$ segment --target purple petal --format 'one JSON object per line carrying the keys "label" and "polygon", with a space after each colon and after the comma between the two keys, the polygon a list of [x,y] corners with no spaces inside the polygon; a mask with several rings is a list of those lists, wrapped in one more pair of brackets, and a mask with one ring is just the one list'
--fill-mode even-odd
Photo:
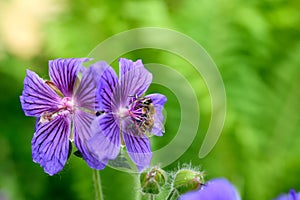
{"label": "purple petal", "polygon": [[90,60],[91,59],[83,58],[71,58],[67,59],[62,59],[50,60],[49,63],[49,75],[51,79],[62,93],[64,96],[68,97],[72,97],[73,92],[75,84],[77,79],[77,75],[78,71],[80,71],[82,66],[81,66],[83,62]]}
{"label": "purple petal", "polygon": [[149,138],[148,138],[144,135],[138,135],[138,130],[137,132],[135,128],[130,128],[130,126],[126,126],[128,127],[123,129],[123,137],[126,147],[128,153],[133,162],[137,165],[138,170],[141,171],[145,168],[150,166],[151,158],[152,160],[152,155],[150,143]]}
{"label": "purple petal", "polygon": [[196,191],[192,191],[187,193],[183,195],[178,199],[182,200],[197,200],[201,199],[210,200],[240,200],[239,194],[238,193],[234,186],[227,180],[222,178],[218,178],[212,180],[207,183],[200,189]]}
{"label": "purple petal", "polygon": [[291,189],[289,193],[290,197],[294,200],[299,200],[300,199],[300,195],[299,198],[295,190],[293,189]]}
{"label": "purple petal", "polygon": [[97,62],[91,65],[89,68],[92,68],[93,72],[92,73],[95,83],[98,84],[101,77],[103,73],[106,69],[110,67],[105,61],[101,61]]}
{"label": "purple petal", "polygon": [[95,118],[95,115],[90,114],[80,110],[77,110],[74,116],[74,139],[75,145],[82,155],[84,160],[85,160],[90,167],[97,169],[102,169],[106,166],[96,158],[88,147],[87,145],[87,141],[92,137],[91,128],[90,128],[92,123]]}
{"label": "purple petal", "polygon": [[37,74],[29,70],[26,71],[27,74],[24,80],[24,89],[21,96],[20,97],[21,104],[24,111],[25,115],[30,116],[38,117],[42,115],[43,112],[52,112],[56,110],[61,100],[61,98],[46,84],[44,80],[40,78]]}
{"label": "purple petal", "polygon": [[275,199],[273,200],[300,200],[300,193],[297,194],[295,190],[293,189],[291,189],[289,193],[290,194],[283,194],[278,197]]}
{"label": "purple petal", "polygon": [[157,107],[163,108],[164,104],[166,103],[167,99],[164,95],[157,93],[153,93],[155,94],[150,94],[145,96],[145,98],[151,98],[152,102],[156,108]]}
{"label": "purple petal", "polygon": [[167,99],[164,95],[160,94],[152,94],[145,96],[145,98],[149,98],[151,99],[153,104],[155,108],[154,123],[154,125],[151,131],[151,134],[153,134],[157,136],[162,136],[164,131],[164,128],[163,123],[164,117],[162,112],[164,104],[166,103]]}
{"label": "purple petal", "polygon": [[41,123],[36,123],[36,131],[32,140],[32,151],[33,161],[40,164],[44,169],[44,171],[50,175],[53,175],[61,171],[67,161],[69,149],[69,145],[70,123],[70,119],[65,116],[57,116],[52,120],[47,122]]}
{"label": "purple petal", "polygon": [[100,78],[97,90],[96,99],[98,103],[98,105],[97,109],[100,111],[106,111],[108,112],[114,110],[118,107],[119,103],[119,98],[120,100],[118,93],[119,89],[118,84],[118,80],[117,76],[115,72],[111,67],[107,67]]}
{"label": "purple petal", "polygon": [[113,115],[111,114],[103,114],[96,118],[92,125],[92,131],[94,135],[93,138],[90,139],[88,143],[89,148],[90,148],[98,159],[104,161],[115,159],[118,155],[120,151],[120,130],[119,126],[116,122]]}
{"label": "purple petal", "polygon": [[129,99],[128,97],[136,96],[136,94],[139,98],[141,95],[145,93],[152,81],[152,75],[149,71],[145,69],[143,64],[141,60],[137,60],[136,62],[131,61],[124,58],[119,59],[120,71],[120,85],[121,97],[122,101],[128,103]]}
{"label": "purple petal", "polygon": [[95,110],[97,104],[96,99],[96,93],[97,83],[99,82],[100,76],[108,65],[104,62],[98,62],[91,66],[86,70],[84,72],[81,80],[77,90],[74,96],[75,101],[77,106],[85,108],[91,111]]}

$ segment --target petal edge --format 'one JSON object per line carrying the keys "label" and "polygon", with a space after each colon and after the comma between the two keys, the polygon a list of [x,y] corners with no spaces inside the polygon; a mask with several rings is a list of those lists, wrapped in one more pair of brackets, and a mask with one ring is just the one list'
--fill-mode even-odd
{"label": "petal edge", "polygon": [[40,123],[36,123],[36,131],[32,140],[32,153],[33,161],[40,164],[40,166],[44,168],[44,171],[50,175],[53,175],[57,173],[62,170],[68,158],[69,146],[69,140],[68,140],[70,132],[70,119],[65,116],[58,116],[51,121],[38,124]]}
{"label": "petal edge", "polygon": [[26,76],[24,80],[24,88],[22,94],[22,96],[20,96],[20,100],[22,108],[26,116],[31,116],[38,117],[42,115],[42,113],[47,112],[51,112],[55,111],[60,103],[61,98],[46,84],[44,80],[39,77],[35,72],[28,70],[26,70]]}

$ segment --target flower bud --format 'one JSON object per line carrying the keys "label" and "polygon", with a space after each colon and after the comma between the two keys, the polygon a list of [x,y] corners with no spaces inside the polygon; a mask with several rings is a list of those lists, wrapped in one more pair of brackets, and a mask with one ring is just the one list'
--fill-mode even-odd
{"label": "flower bud", "polygon": [[165,171],[164,171],[158,167],[155,166],[150,169],[143,171],[140,175],[140,183],[142,188],[142,192],[148,194],[153,194],[155,195],[160,193],[160,190],[161,188],[166,182],[167,177]]}
{"label": "flower bud", "polygon": [[192,190],[199,189],[204,183],[203,173],[188,169],[181,169],[183,170],[179,170],[176,174],[173,183],[173,189],[180,195]]}

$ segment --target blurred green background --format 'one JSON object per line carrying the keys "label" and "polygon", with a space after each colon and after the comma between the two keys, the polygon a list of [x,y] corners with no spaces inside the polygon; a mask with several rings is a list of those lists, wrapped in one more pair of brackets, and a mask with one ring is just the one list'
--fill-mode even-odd
{"label": "blurred green background", "polygon": [[[32,162],[31,153],[31,141],[35,119],[24,116],[20,106],[19,97],[22,91],[26,68],[36,71],[42,78],[48,78],[48,60],[60,57],[86,57],[98,43],[115,34],[133,28],[150,26],[168,28],[179,31],[193,38],[205,48],[217,65],[224,81],[227,97],[227,115],[225,125],[221,136],[212,152],[203,159],[198,159],[199,143],[203,138],[210,119],[210,96],[201,78],[195,76],[191,67],[174,55],[149,49],[137,51],[124,56],[130,58],[142,58],[144,63],[151,62],[163,63],[180,70],[197,91],[201,114],[201,120],[198,134],[192,145],[181,158],[165,169],[170,172],[178,169],[178,164],[191,163],[205,171],[207,180],[216,177],[226,177],[237,187],[243,199],[248,200],[257,199],[261,200],[274,198],[279,194],[293,188],[300,190],[300,29],[300,2],[296,0],[254,0],[250,1],[234,0],[183,0],[145,1],[123,0],[119,1],[99,0],[86,1],[82,0],[67,1],[49,0],[0,0],[0,7],[0,103],[1,109],[0,132],[0,199],[10,200],[69,199],[90,199],[94,197],[91,171],[83,161],[72,155],[62,172],[52,177],[48,176],[39,165]],[[138,189],[132,176],[106,167],[101,173],[105,199],[133,199]],[[161,138],[153,138],[155,144],[164,145],[172,139],[180,121],[180,109],[175,95],[165,88],[153,85],[149,92],[157,91],[166,94],[169,100],[166,106],[168,116],[166,124],[166,135]]]}

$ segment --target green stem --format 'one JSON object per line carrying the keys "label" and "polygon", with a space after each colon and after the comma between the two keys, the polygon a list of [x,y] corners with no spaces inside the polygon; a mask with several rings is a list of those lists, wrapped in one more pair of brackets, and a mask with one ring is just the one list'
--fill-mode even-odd
{"label": "green stem", "polygon": [[178,198],[179,196],[176,190],[174,188],[169,194],[167,198],[165,199],[168,200],[173,200]]}
{"label": "green stem", "polygon": [[140,188],[140,184],[139,177],[137,174],[134,173],[132,174],[135,187],[137,191],[135,193],[135,200],[141,200],[143,199],[141,193],[140,189],[138,188]]}
{"label": "green stem", "polygon": [[155,199],[154,195],[150,194],[149,195],[149,200],[155,200]]}
{"label": "green stem", "polygon": [[102,200],[104,199],[103,196],[101,184],[101,179],[100,174],[98,170],[93,169],[93,180],[94,184],[95,196],[95,200]]}

